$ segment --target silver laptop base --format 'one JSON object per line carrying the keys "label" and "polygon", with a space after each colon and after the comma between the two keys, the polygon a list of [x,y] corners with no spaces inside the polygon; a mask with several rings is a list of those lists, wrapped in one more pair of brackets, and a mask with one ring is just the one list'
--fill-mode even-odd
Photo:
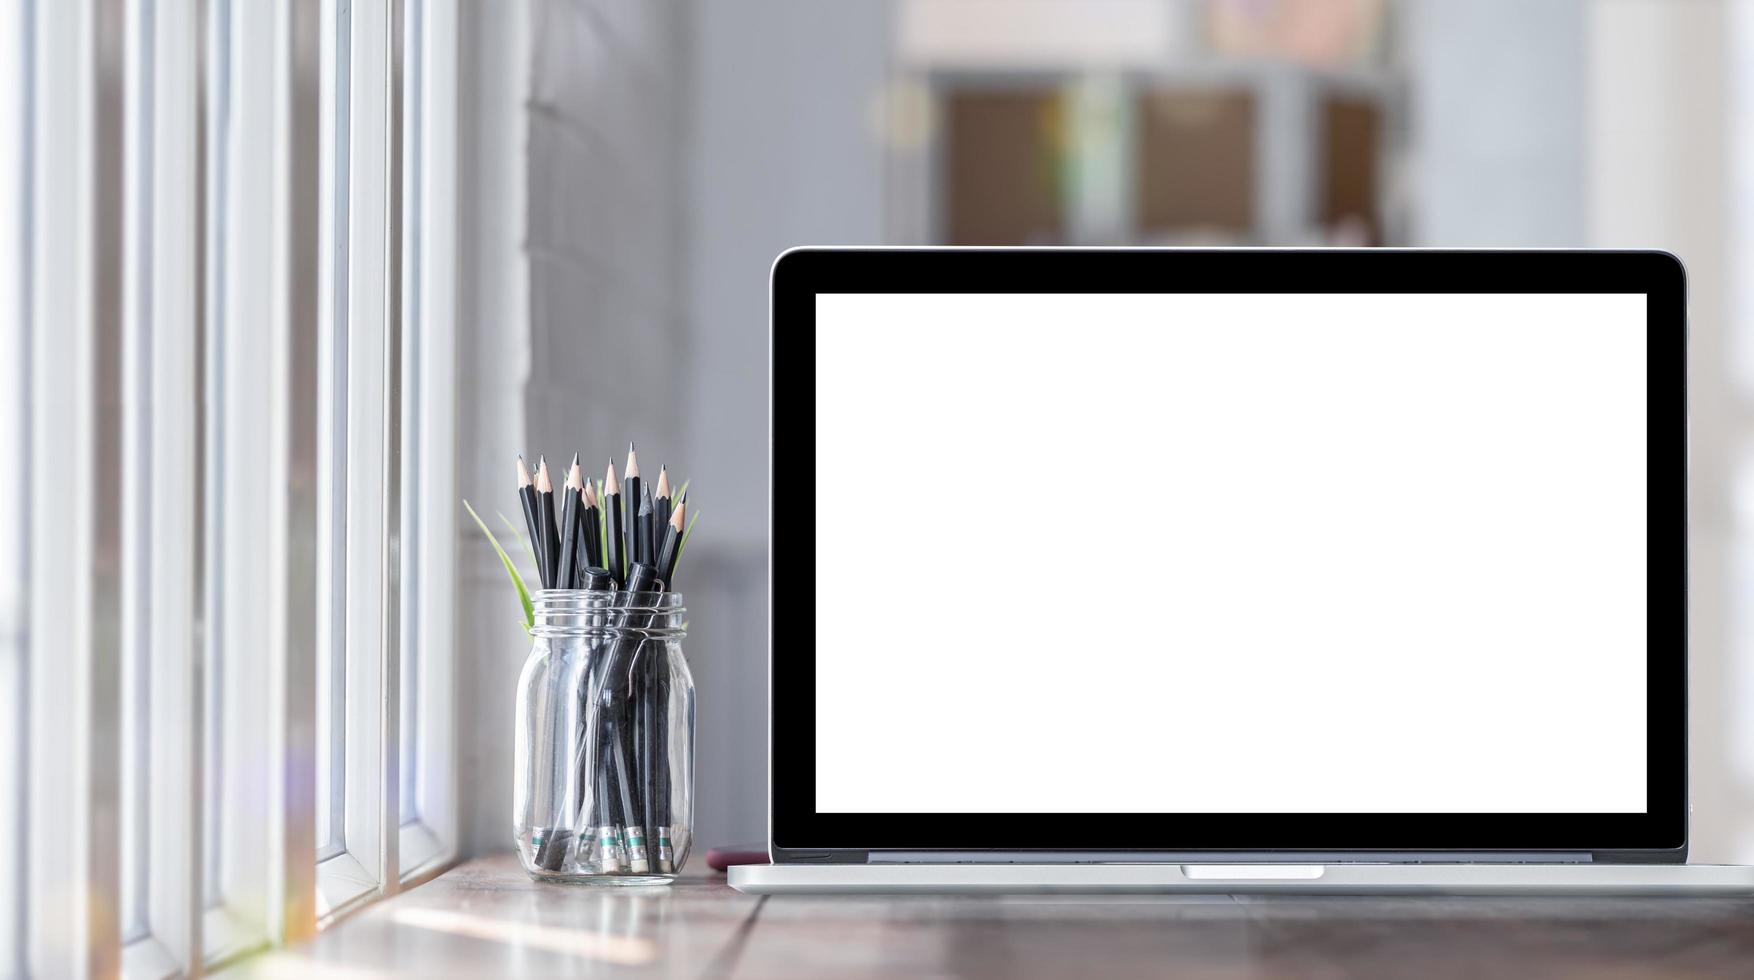
{"label": "silver laptop base", "polygon": [[751,894],[991,894],[1096,893],[1460,895],[1754,895],[1754,867],[1721,865],[1491,864],[1300,864],[1272,865],[1156,864],[832,865],[792,864],[733,866],[728,870],[730,886]]}

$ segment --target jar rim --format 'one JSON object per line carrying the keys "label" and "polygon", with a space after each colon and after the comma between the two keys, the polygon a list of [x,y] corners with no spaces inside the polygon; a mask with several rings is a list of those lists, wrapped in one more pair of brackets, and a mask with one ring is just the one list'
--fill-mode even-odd
{"label": "jar rim", "polygon": [[629,592],[614,590],[589,590],[543,589],[530,592],[532,603],[538,609],[548,608],[555,610],[617,608],[645,611],[671,612],[680,609],[683,604],[683,594],[675,591],[651,592]]}
{"label": "jar rim", "polygon": [[[683,638],[686,633],[681,617],[686,611],[681,593],[672,592],[628,592],[622,591],[545,589],[531,594],[535,622],[528,632],[536,637],[602,637],[641,636],[653,639]],[[627,619],[643,616],[642,625],[632,625]]]}

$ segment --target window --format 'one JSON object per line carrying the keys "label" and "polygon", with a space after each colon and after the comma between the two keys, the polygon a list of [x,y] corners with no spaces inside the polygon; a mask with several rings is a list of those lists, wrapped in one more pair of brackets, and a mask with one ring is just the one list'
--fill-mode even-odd
{"label": "window", "polygon": [[449,399],[455,367],[452,311],[454,166],[446,147],[454,141],[455,9],[432,4],[336,6],[322,11],[323,144],[320,314],[319,485],[325,488],[317,509],[320,587],[318,813],[318,913],[331,916],[403,879],[423,874],[444,857],[455,835],[450,665],[455,431]]}
{"label": "window", "polygon": [[454,335],[456,0],[296,0],[278,5],[229,0],[26,0],[0,9],[0,318],[24,328],[0,331],[0,719],[0,944],[7,973],[178,975],[304,934],[350,908],[439,870],[456,852],[452,668],[455,510]]}

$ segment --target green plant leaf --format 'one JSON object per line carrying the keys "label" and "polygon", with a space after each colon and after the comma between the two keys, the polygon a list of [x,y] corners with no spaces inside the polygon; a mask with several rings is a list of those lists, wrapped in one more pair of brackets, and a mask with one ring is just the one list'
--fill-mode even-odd
{"label": "green plant leaf", "polygon": [[523,536],[514,523],[502,513],[495,511],[497,515],[505,526],[524,547],[526,553],[534,567],[536,563],[536,558],[531,544],[528,539]]}
{"label": "green plant leaf", "polygon": [[463,505],[487,538],[499,557],[520,599],[527,629],[534,629],[534,613],[532,601],[524,580],[517,570],[514,563],[485,523],[476,513],[465,498]]}

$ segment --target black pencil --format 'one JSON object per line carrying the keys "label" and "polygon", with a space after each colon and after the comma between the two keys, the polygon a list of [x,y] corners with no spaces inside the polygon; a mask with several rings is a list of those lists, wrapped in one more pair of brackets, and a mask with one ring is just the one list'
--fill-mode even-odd
{"label": "black pencil", "polygon": [[559,534],[560,549],[555,587],[563,589],[577,589],[580,563],[579,545],[582,504],[583,477],[576,452],[561,495]]}
{"label": "black pencil", "polygon": [[626,580],[627,571],[621,500],[621,489],[611,460],[608,465],[604,482],[604,490],[601,504],[606,522],[605,537],[607,567],[619,588]]}
{"label": "black pencil", "polygon": [[653,543],[654,513],[649,486],[643,491],[644,495],[640,502],[635,527],[635,533],[638,545],[638,560],[655,565],[656,549]]}
{"label": "black pencil", "polygon": [[672,511],[672,491],[667,472],[667,467],[661,466],[654,493],[654,531],[661,544],[664,528],[668,525]]}
{"label": "black pencil", "polygon": [[657,563],[659,575],[671,590],[674,590],[674,578],[686,516],[686,496],[677,501],[675,511],[665,528],[663,542],[658,548]]}
{"label": "black pencil", "polygon": [[553,488],[549,471],[544,457],[540,457],[535,483],[539,529],[543,539],[537,551],[541,573],[541,581],[544,589],[558,588],[557,575],[559,546],[555,512]]}
{"label": "black pencil", "polygon": [[650,562],[649,557],[644,556],[638,533],[638,513],[642,498],[642,480],[638,466],[636,446],[630,441],[627,462],[622,483],[622,495],[625,508],[625,530],[627,537],[625,553],[628,564],[638,561]]}
{"label": "black pencil", "polygon": [[[586,734],[586,742],[594,746],[593,753],[580,759],[579,785],[593,787],[588,808],[582,805],[578,817],[582,828],[577,837],[582,841],[594,839],[605,859],[612,859],[614,846],[612,794],[603,742],[594,731]],[[593,636],[588,640],[590,661],[586,692],[587,702],[599,702],[604,674],[601,653],[602,640]],[[580,588],[593,591],[609,591],[613,581],[606,569],[591,565],[580,570]],[[588,618],[591,625],[601,628],[604,624],[603,613],[595,613]],[[588,718],[593,716],[588,705],[581,715]],[[611,866],[604,871],[617,870]]]}
{"label": "black pencil", "polygon": [[648,864],[653,869],[657,864],[655,851],[657,820],[656,800],[654,791],[656,784],[655,732],[656,722],[652,665],[659,643],[644,643],[641,647],[634,669],[630,702],[633,708],[633,730],[642,808],[640,819]]}
{"label": "black pencil", "polygon": [[[639,718],[644,712],[640,698],[643,692],[642,676],[649,672],[648,655],[642,651],[653,644],[624,637],[615,643],[607,669],[608,681],[621,689],[604,696],[601,704],[619,707],[609,715],[615,727],[613,742],[616,750],[617,779],[623,783],[620,799],[625,827],[639,830],[637,845],[631,837],[628,846],[631,866],[636,873],[649,869],[649,854],[646,849],[647,788],[650,784],[649,760],[642,744]],[[656,576],[654,567],[644,562],[629,565],[625,589],[617,598],[617,605],[636,609],[648,604]],[[625,612],[612,624],[630,632],[647,628],[652,617],[647,612]]]}
{"label": "black pencil", "polygon": [[519,485],[518,494],[525,517],[531,550],[536,559],[538,578],[542,573],[542,565],[539,548],[540,526],[537,509],[537,498],[532,479],[525,460],[520,454],[517,460],[517,465]]}
{"label": "black pencil", "polygon": [[608,528],[606,502],[606,488],[602,479],[598,478],[595,482],[595,499],[598,509],[598,520],[596,548],[597,563],[600,567],[609,568],[607,536]]}
{"label": "black pencil", "polygon": [[[614,794],[611,763],[600,761],[596,764],[592,780],[595,785],[596,805],[593,809],[593,817],[596,821],[596,834],[601,854],[601,870],[606,873],[618,873],[621,869],[617,854],[619,841],[611,814],[614,808],[611,801]],[[614,755],[605,748],[600,750],[607,759]]]}
{"label": "black pencil", "polygon": [[[656,564],[657,553],[661,542],[664,525],[659,519],[655,500],[652,500],[652,515],[648,525],[648,538],[647,551],[650,561]],[[648,488],[648,500],[652,491]]]}
{"label": "black pencil", "polygon": [[[581,495],[581,507],[579,527],[579,565],[582,581],[584,570],[593,567],[600,567],[603,560],[601,553],[599,521],[600,517],[593,481],[584,480]],[[579,588],[589,588],[582,583]]]}
{"label": "black pencil", "polygon": [[688,503],[681,501],[675,509],[675,514],[670,515],[670,522],[663,527],[663,543],[658,544],[658,577],[664,580],[668,587],[675,587],[670,580],[675,578],[675,551],[682,542],[682,521],[688,512]]}
{"label": "black pencil", "polygon": [[[641,703],[644,715],[644,748],[649,765],[646,775],[647,836],[653,869],[661,874],[674,872],[674,854],[670,834],[672,814],[669,748],[671,675],[670,648],[666,642],[648,643],[641,679],[644,688]],[[654,626],[667,627],[672,613],[660,612],[652,617]],[[652,589],[662,595],[670,586],[664,579],[656,579]]]}

